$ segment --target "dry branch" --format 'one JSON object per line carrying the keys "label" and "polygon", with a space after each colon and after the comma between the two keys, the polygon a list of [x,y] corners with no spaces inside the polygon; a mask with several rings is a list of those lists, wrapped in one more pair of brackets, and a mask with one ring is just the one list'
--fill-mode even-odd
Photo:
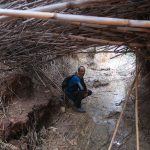
{"label": "dry branch", "polygon": [[[105,45],[110,45],[108,44],[113,45],[121,45],[119,46],[123,45],[126,45],[125,42],[119,41],[112,41],[100,39],[89,38],[80,36],[69,35],[68,37],[72,39],[80,40],[90,42],[99,43]],[[143,43],[143,45],[138,43],[131,43],[130,42],[129,47],[146,47],[144,46],[150,47],[150,44],[145,45],[147,44],[144,45]]]}
{"label": "dry branch", "polygon": [[0,148],[6,149],[9,150],[20,150],[18,148],[13,145],[9,143],[4,143],[4,142],[0,140]]}

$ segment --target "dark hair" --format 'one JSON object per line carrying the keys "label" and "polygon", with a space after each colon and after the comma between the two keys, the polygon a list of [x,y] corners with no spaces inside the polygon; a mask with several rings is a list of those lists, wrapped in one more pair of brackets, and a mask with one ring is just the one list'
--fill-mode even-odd
{"label": "dark hair", "polygon": [[82,67],[83,68],[85,69],[85,67],[83,66],[79,66],[78,69],[78,73]]}

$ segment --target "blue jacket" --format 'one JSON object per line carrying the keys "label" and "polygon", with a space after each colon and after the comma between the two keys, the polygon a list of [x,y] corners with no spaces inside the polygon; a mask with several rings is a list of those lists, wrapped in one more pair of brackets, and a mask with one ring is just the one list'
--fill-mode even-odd
{"label": "blue jacket", "polygon": [[85,88],[82,82],[84,82],[83,79],[82,79],[78,76],[77,75],[73,75],[73,77],[69,80],[68,85],[67,89],[66,87],[66,91],[69,95],[70,94],[74,92],[80,91],[81,90],[85,90]]}

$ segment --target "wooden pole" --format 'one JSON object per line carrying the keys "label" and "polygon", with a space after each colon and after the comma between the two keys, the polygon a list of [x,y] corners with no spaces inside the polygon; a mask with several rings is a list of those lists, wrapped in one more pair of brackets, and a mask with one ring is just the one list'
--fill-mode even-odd
{"label": "wooden pole", "polygon": [[127,103],[133,88],[136,80],[136,78],[135,78],[131,86],[127,95],[125,99],[125,101],[122,112],[121,113],[118,120],[113,134],[110,144],[108,148],[108,150],[111,150],[112,146],[116,136],[120,123],[124,113],[125,109],[127,105]]}
{"label": "wooden pole", "polygon": [[115,41],[105,40],[101,39],[91,38],[80,36],[72,35],[68,35],[68,38],[72,39],[85,41],[90,42],[101,44],[108,45],[106,44],[110,45],[108,44],[115,45],[127,45],[131,47],[146,47],[144,46],[149,47],[150,47],[150,44],[146,44],[134,43],[130,43],[126,44],[125,42],[119,41]]}
{"label": "wooden pole", "polygon": [[87,16],[81,15],[64,14],[56,13],[39,12],[29,11],[20,10],[4,9],[0,9],[0,15],[4,15],[14,17],[34,18],[41,19],[54,19],[63,21],[74,22],[89,23],[102,25],[106,25],[123,26],[139,27],[146,28],[150,28],[150,21],[143,20],[139,20],[123,19],[114,18],[104,17]]}
{"label": "wooden pole", "polygon": [[[86,7],[88,5],[93,5],[96,1],[96,3],[98,2],[102,2],[107,0],[75,0],[77,1],[72,1],[59,3],[47,5],[45,6],[41,6],[34,8],[26,10],[23,11],[32,11],[47,12],[60,11],[66,8],[68,9],[82,7]],[[1,23],[2,21],[6,21],[10,19],[10,17],[6,16],[1,16],[0,19]]]}
{"label": "wooden pole", "polygon": [[136,95],[135,110],[135,119],[136,133],[136,149],[139,150],[140,150],[139,141],[139,121],[138,106],[138,77],[139,79],[138,72],[139,71],[138,68],[139,70],[138,64],[138,60],[136,55],[136,88],[135,89]]}

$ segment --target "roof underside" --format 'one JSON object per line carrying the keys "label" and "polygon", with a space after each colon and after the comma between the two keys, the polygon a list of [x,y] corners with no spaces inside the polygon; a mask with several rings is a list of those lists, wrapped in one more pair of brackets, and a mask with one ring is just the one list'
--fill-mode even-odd
{"label": "roof underside", "polygon": [[[61,56],[65,55],[69,53],[73,53],[86,48],[99,46],[103,46],[104,50],[110,50],[112,46],[116,47],[114,51],[120,51],[124,53],[131,50],[126,47],[130,47],[133,51],[137,52],[142,55],[148,57],[148,50],[150,46],[150,28],[146,28],[121,26],[99,25],[82,23],[72,22],[68,22],[60,21],[52,19],[47,20],[37,19],[13,18],[9,18],[4,21],[3,22],[0,17],[0,62],[4,62],[8,65],[12,67],[19,67],[26,64],[31,63],[37,64],[45,63]],[[90,16],[108,17],[119,18],[142,20],[150,20],[150,0],[126,0],[122,1],[118,0],[96,0],[86,5],[79,5],[74,8],[73,5],[69,5],[61,10],[53,11],[66,14],[74,14]],[[62,1],[47,0],[22,0],[18,1],[10,0],[6,2],[5,0],[1,0],[0,4],[0,8],[23,9],[23,10],[37,7],[47,5],[58,3],[62,3]],[[50,56],[48,61],[43,60],[43,56]],[[121,45],[125,45],[125,47],[120,49]]]}

